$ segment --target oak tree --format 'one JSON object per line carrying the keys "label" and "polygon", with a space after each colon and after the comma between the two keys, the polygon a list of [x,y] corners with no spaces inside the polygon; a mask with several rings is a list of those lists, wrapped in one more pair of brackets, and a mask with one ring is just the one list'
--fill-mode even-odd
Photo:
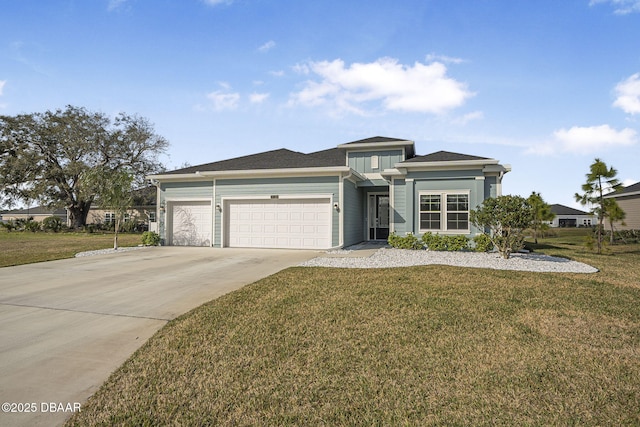
{"label": "oak tree", "polygon": [[101,113],[89,111],[82,107],[68,106],[64,109],[39,113],[21,114],[14,116],[0,116],[0,195],[5,203],[10,205],[23,200],[36,200],[46,207],[63,207],[68,210],[72,227],[77,228],[85,225],[89,210],[99,190],[95,180],[88,179],[90,171],[99,171],[107,176],[122,170],[130,171],[137,185],[142,186],[145,175],[163,170],[158,157],[167,150],[168,144],[167,140],[155,132],[152,124],[144,117],[122,113],[113,118]]}

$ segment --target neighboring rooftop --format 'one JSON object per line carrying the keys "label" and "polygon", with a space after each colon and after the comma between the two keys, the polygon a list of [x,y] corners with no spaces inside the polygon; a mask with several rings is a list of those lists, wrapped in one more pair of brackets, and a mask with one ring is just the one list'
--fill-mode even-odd
{"label": "neighboring rooftop", "polygon": [[619,192],[611,194],[609,194],[604,198],[613,198],[621,196],[626,196],[640,194],[640,182],[627,186]]}
{"label": "neighboring rooftop", "polygon": [[590,213],[586,212],[559,204],[551,204],[550,207],[551,212],[556,215],[591,215]]}

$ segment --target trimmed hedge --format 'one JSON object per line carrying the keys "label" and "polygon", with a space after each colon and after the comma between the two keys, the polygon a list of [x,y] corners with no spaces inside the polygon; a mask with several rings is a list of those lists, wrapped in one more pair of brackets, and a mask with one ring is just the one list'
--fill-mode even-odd
{"label": "trimmed hedge", "polygon": [[389,235],[388,242],[391,247],[401,249],[420,250],[424,249],[436,251],[459,251],[474,250],[477,252],[490,252],[494,247],[490,239],[486,234],[478,235],[473,238],[473,245],[470,238],[463,235],[445,235],[435,234],[428,232],[420,238],[410,233],[403,237],[393,233]]}

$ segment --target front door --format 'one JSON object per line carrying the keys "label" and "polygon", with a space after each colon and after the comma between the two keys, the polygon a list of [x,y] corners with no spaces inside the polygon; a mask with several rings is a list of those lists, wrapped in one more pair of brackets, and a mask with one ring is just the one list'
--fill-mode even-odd
{"label": "front door", "polygon": [[369,194],[368,200],[369,236],[369,240],[386,240],[389,235],[389,194]]}

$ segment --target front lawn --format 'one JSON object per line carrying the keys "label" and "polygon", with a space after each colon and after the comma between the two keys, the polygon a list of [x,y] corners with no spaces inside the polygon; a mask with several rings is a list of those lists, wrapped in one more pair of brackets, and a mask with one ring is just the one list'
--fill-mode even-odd
{"label": "front lawn", "polygon": [[[85,251],[112,248],[114,235],[110,233],[106,234],[69,233],[19,232],[12,232],[0,231],[0,267],[25,264],[73,257],[76,253]],[[136,246],[141,243],[141,235],[119,233],[118,242],[119,246]]]}
{"label": "front lawn", "polygon": [[169,323],[127,361],[68,423],[72,425],[506,425],[640,425],[640,298],[640,245],[616,246],[617,256],[593,255],[572,244],[561,244],[558,238],[541,240],[542,251],[583,261],[599,268],[602,272],[588,275],[515,272],[436,266],[373,270],[313,268],[290,268],[202,306]]}

